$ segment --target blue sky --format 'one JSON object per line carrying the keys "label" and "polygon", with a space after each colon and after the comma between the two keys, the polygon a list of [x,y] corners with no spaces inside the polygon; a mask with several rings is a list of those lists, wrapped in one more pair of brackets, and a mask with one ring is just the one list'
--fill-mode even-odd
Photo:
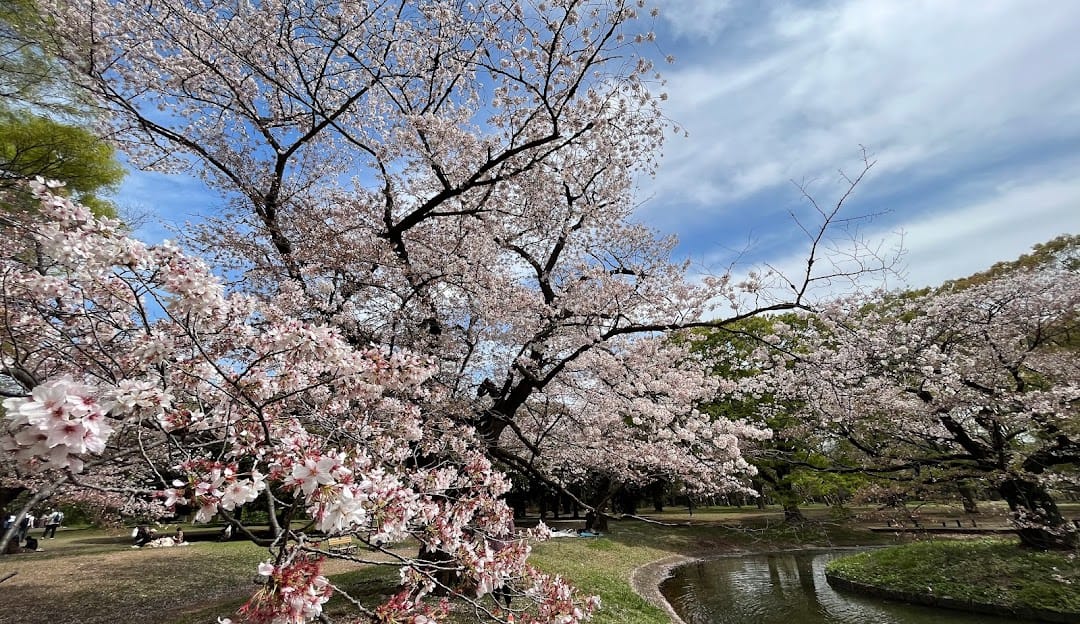
{"label": "blue sky", "polygon": [[902,234],[908,284],[919,287],[970,274],[1000,260],[1014,258],[1036,244],[1063,233],[1080,232],[1080,1],[850,0],[790,3],[748,0],[666,0],[657,34],[660,48],[678,59],[667,71],[667,116],[687,129],[690,138],[669,140],[661,168],[639,218],[681,239],[680,251],[708,266],[722,264],[743,249],[747,258],[791,267],[805,246],[786,212],[800,207],[799,192],[791,181],[813,180],[809,190],[820,203],[838,199],[838,169],[855,174],[860,169],[859,146],[865,145],[877,163],[848,206],[855,213],[886,213],[865,226],[864,236],[893,245]]}
{"label": "blue sky", "polygon": [[[806,209],[792,180],[809,182],[809,191],[823,204],[834,203],[840,191],[838,170],[857,174],[862,144],[877,163],[848,205],[849,214],[881,214],[863,226],[862,236],[891,248],[903,241],[907,285],[932,285],[986,268],[995,261],[1014,258],[1035,244],[1063,233],[1080,233],[1080,3],[1064,0],[967,1],[955,0],[846,0],[790,3],[760,0],[664,0],[657,25],[656,57],[673,54],[675,65],[658,64],[667,80],[665,114],[690,135],[669,139],[657,178],[641,181],[638,219],[681,240],[678,252],[707,267],[723,267],[739,255],[746,262],[765,262],[794,271],[806,245],[787,211]],[[213,210],[221,202],[195,180],[138,172],[129,177],[118,198],[122,205],[151,211],[159,217],[139,232],[152,241],[166,236],[161,223],[179,224]]]}

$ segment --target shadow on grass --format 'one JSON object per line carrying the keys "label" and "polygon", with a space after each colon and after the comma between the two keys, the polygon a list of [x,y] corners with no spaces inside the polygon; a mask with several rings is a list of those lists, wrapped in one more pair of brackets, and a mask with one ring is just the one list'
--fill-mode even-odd
{"label": "shadow on grass", "polygon": [[[399,590],[399,577],[397,569],[392,566],[379,566],[330,575],[329,579],[335,587],[347,593],[355,599],[359,599],[366,608],[372,609],[385,602]],[[246,603],[251,594],[246,593],[241,597],[229,598],[191,608],[173,610],[166,621],[170,624],[199,624],[216,621],[217,617],[232,615]],[[336,592],[323,609],[326,616],[331,621],[356,615],[355,607],[340,593]],[[253,584],[251,593],[257,588]]]}
{"label": "shadow on grass", "polygon": [[132,541],[130,537],[121,535],[123,536],[111,536],[89,537],[85,537],[69,540],[69,544],[106,544],[127,545],[131,545]]}

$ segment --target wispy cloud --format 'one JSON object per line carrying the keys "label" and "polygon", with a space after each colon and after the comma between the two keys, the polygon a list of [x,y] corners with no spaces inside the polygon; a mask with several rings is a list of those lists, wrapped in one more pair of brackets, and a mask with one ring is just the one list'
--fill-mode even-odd
{"label": "wispy cloud", "polygon": [[[690,138],[670,140],[659,176],[646,188],[653,198],[638,215],[663,230],[681,232],[701,240],[701,228],[717,223],[765,230],[776,224],[794,194],[788,180],[808,177],[834,181],[836,168],[851,168],[859,145],[869,145],[878,164],[855,206],[863,211],[893,210],[886,227],[906,230],[913,279],[924,272],[914,264],[922,249],[958,242],[997,226],[995,241],[1026,232],[1047,238],[1077,224],[1062,223],[1062,206],[1071,204],[1080,213],[1080,189],[1055,178],[1044,182],[1027,174],[1021,184],[1013,183],[1015,171],[1060,170],[1063,162],[1080,156],[1080,58],[1075,53],[1080,3],[1041,1],[993,1],[976,3],[898,0],[852,0],[784,5],[728,1],[708,10],[677,0],[663,11],[682,61],[668,75],[666,114],[690,133]],[[975,179],[984,185],[959,197],[956,190]],[[1016,245],[1000,245],[1001,253],[1013,254]],[[1036,213],[1024,200],[1043,201]],[[1003,259],[982,253],[980,262]],[[1023,219],[1024,228],[1003,225]],[[1020,251],[1039,240],[1025,240]],[[1031,222],[1047,219],[1039,228]]]}
{"label": "wispy cloud", "polygon": [[[1080,3],[1055,0],[990,0],[974,3],[927,0],[837,0],[779,3],[750,0],[662,0],[658,31],[661,54],[674,53],[680,61],[668,71],[666,115],[691,135],[669,139],[658,177],[643,182],[638,219],[683,239],[679,252],[707,265],[724,266],[743,251],[745,260],[788,266],[788,256],[801,248],[800,235],[786,212],[800,209],[799,191],[789,181],[813,180],[810,190],[823,204],[833,201],[844,188],[836,169],[854,173],[860,168],[859,145],[867,145],[878,163],[849,206],[854,212],[888,214],[873,223],[873,233],[887,238],[904,230],[911,284],[922,285],[976,271],[1062,232],[1080,232],[1080,185],[1070,182],[1080,160],[1080,55],[1076,55],[1076,24],[1080,24]],[[130,175],[118,199],[121,206],[149,210],[156,217],[141,228],[140,235],[154,242],[172,235],[167,228],[214,213],[223,201],[196,179],[137,172]]]}
{"label": "wispy cloud", "polygon": [[[951,197],[940,197],[932,209],[914,211],[892,224],[870,222],[855,235],[874,247],[887,264],[902,247],[903,253],[894,269],[868,278],[862,283],[863,288],[883,287],[887,288],[932,286],[981,271],[999,261],[1013,259],[1029,251],[1034,244],[1047,241],[1063,233],[1080,233],[1080,181],[1074,174],[1080,161],[1070,161],[1055,171],[1034,170],[1017,172],[1015,176],[996,181],[980,178],[971,179],[954,190]],[[766,253],[748,253],[734,272],[739,275],[766,264],[797,282],[805,270],[809,241],[793,228],[777,228],[760,245]],[[732,261],[732,250],[716,249],[704,256],[704,265],[719,266]],[[842,280],[815,293],[819,298],[839,295],[852,291],[851,285]],[[828,259],[824,257],[814,272],[819,275],[830,270]],[[845,248],[843,237],[835,241],[838,247]]]}
{"label": "wispy cloud", "polygon": [[[978,201],[962,203],[947,210],[931,213],[904,223],[903,237],[907,255],[907,283],[915,287],[934,285],[983,270],[1000,260],[1015,258],[1028,251],[1036,243],[1046,241],[1063,233],[1080,233],[1080,180],[1073,175],[1075,169],[1058,177],[1022,182],[1011,181],[992,188]],[[883,239],[888,233],[878,232]]]}

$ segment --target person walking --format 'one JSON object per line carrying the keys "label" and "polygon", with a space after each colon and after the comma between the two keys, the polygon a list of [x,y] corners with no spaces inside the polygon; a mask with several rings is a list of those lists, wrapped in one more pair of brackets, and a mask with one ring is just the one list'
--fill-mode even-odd
{"label": "person walking", "polygon": [[51,538],[55,539],[56,535],[56,531],[62,523],[64,516],[63,512],[53,509],[47,518],[43,535],[43,538]]}

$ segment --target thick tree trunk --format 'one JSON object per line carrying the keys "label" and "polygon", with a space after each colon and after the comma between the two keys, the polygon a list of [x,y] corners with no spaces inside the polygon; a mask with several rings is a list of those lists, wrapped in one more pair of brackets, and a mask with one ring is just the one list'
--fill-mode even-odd
{"label": "thick tree trunk", "polygon": [[665,479],[657,479],[652,481],[646,491],[652,502],[652,511],[659,513],[664,512],[664,499],[670,486]]}
{"label": "thick tree trunk", "polygon": [[957,484],[957,489],[961,499],[965,513],[972,514],[976,514],[980,513],[977,504],[975,496],[975,488],[968,482],[961,482]]}
{"label": "thick tree trunk", "polygon": [[621,487],[615,496],[615,505],[621,513],[634,515],[638,513],[638,507],[637,509],[639,495],[637,491],[625,487]]}
{"label": "thick tree trunk", "polygon": [[595,517],[593,521],[591,530],[596,532],[605,533],[609,530],[609,518],[605,511],[607,506],[607,501],[605,501],[595,506]]}
{"label": "thick tree trunk", "polygon": [[764,510],[766,506],[765,482],[755,478],[752,482],[753,487],[757,493],[755,501],[758,510]]}
{"label": "thick tree trunk", "polygon": [[660,514],[664,509],[664,499],[667,489],[667,483],[662,480],[656,480],[649,485],[648,494],[651,499],[654,511]]}
{"label": "thick tree trunk", "polygon": [[793,501],[789,501],[785,499],[781,499],[784,515],[784,521],[787,523],[802,523],[806,521],[805,517],[802,513],[797,503]]}
{"label": "thick tree trunk", "polygon": [[594,495],[589,502],[593,510],[595,517],[592,530],[606,533],[608,530],[608,517],[605,513],[609,504],[619,490],[621,486],[613,482],[608,478],[602,478],[595,491]]}
{"label": "thick tree trunk", "polygon": [[[40,489],[30,497],[28,501],[16,512],[13,524],[5,531],[0,536],[0,552],[8,554],[12,552],[18,552],[19,542],[15,538],[18,531],[18,525],[29,511],[37,505],[51,497],[56,488],[59,484],[55,483],[47,486]],[[14,547],[14,551],[10,550]]]}
{"label": "thick tree trunk", "polygon": [[1064,518],[1053,499],[1043,486],[1035,482],[1020,478],[1011,478],[1004,481],[999,487],[999,492],[1017,517],[1017,533],[1023,545],[1040,550],[1070,550],[1078,546],[1078,535],[1070,524]]}
{"label": "thick tree trunk", "polygon": [[774,496],[780,503],[784,512],[784,521],[788,523],[801,523],[807,521],[799,508],[799,496],[792,486],[790,479],[791,470],[789,466],[782,464],[770,469],[762,469],[759,474],[760,479],[757,483],[759,491],[759,508],[764,501],[764,486],[767,485],[771,489]]}

